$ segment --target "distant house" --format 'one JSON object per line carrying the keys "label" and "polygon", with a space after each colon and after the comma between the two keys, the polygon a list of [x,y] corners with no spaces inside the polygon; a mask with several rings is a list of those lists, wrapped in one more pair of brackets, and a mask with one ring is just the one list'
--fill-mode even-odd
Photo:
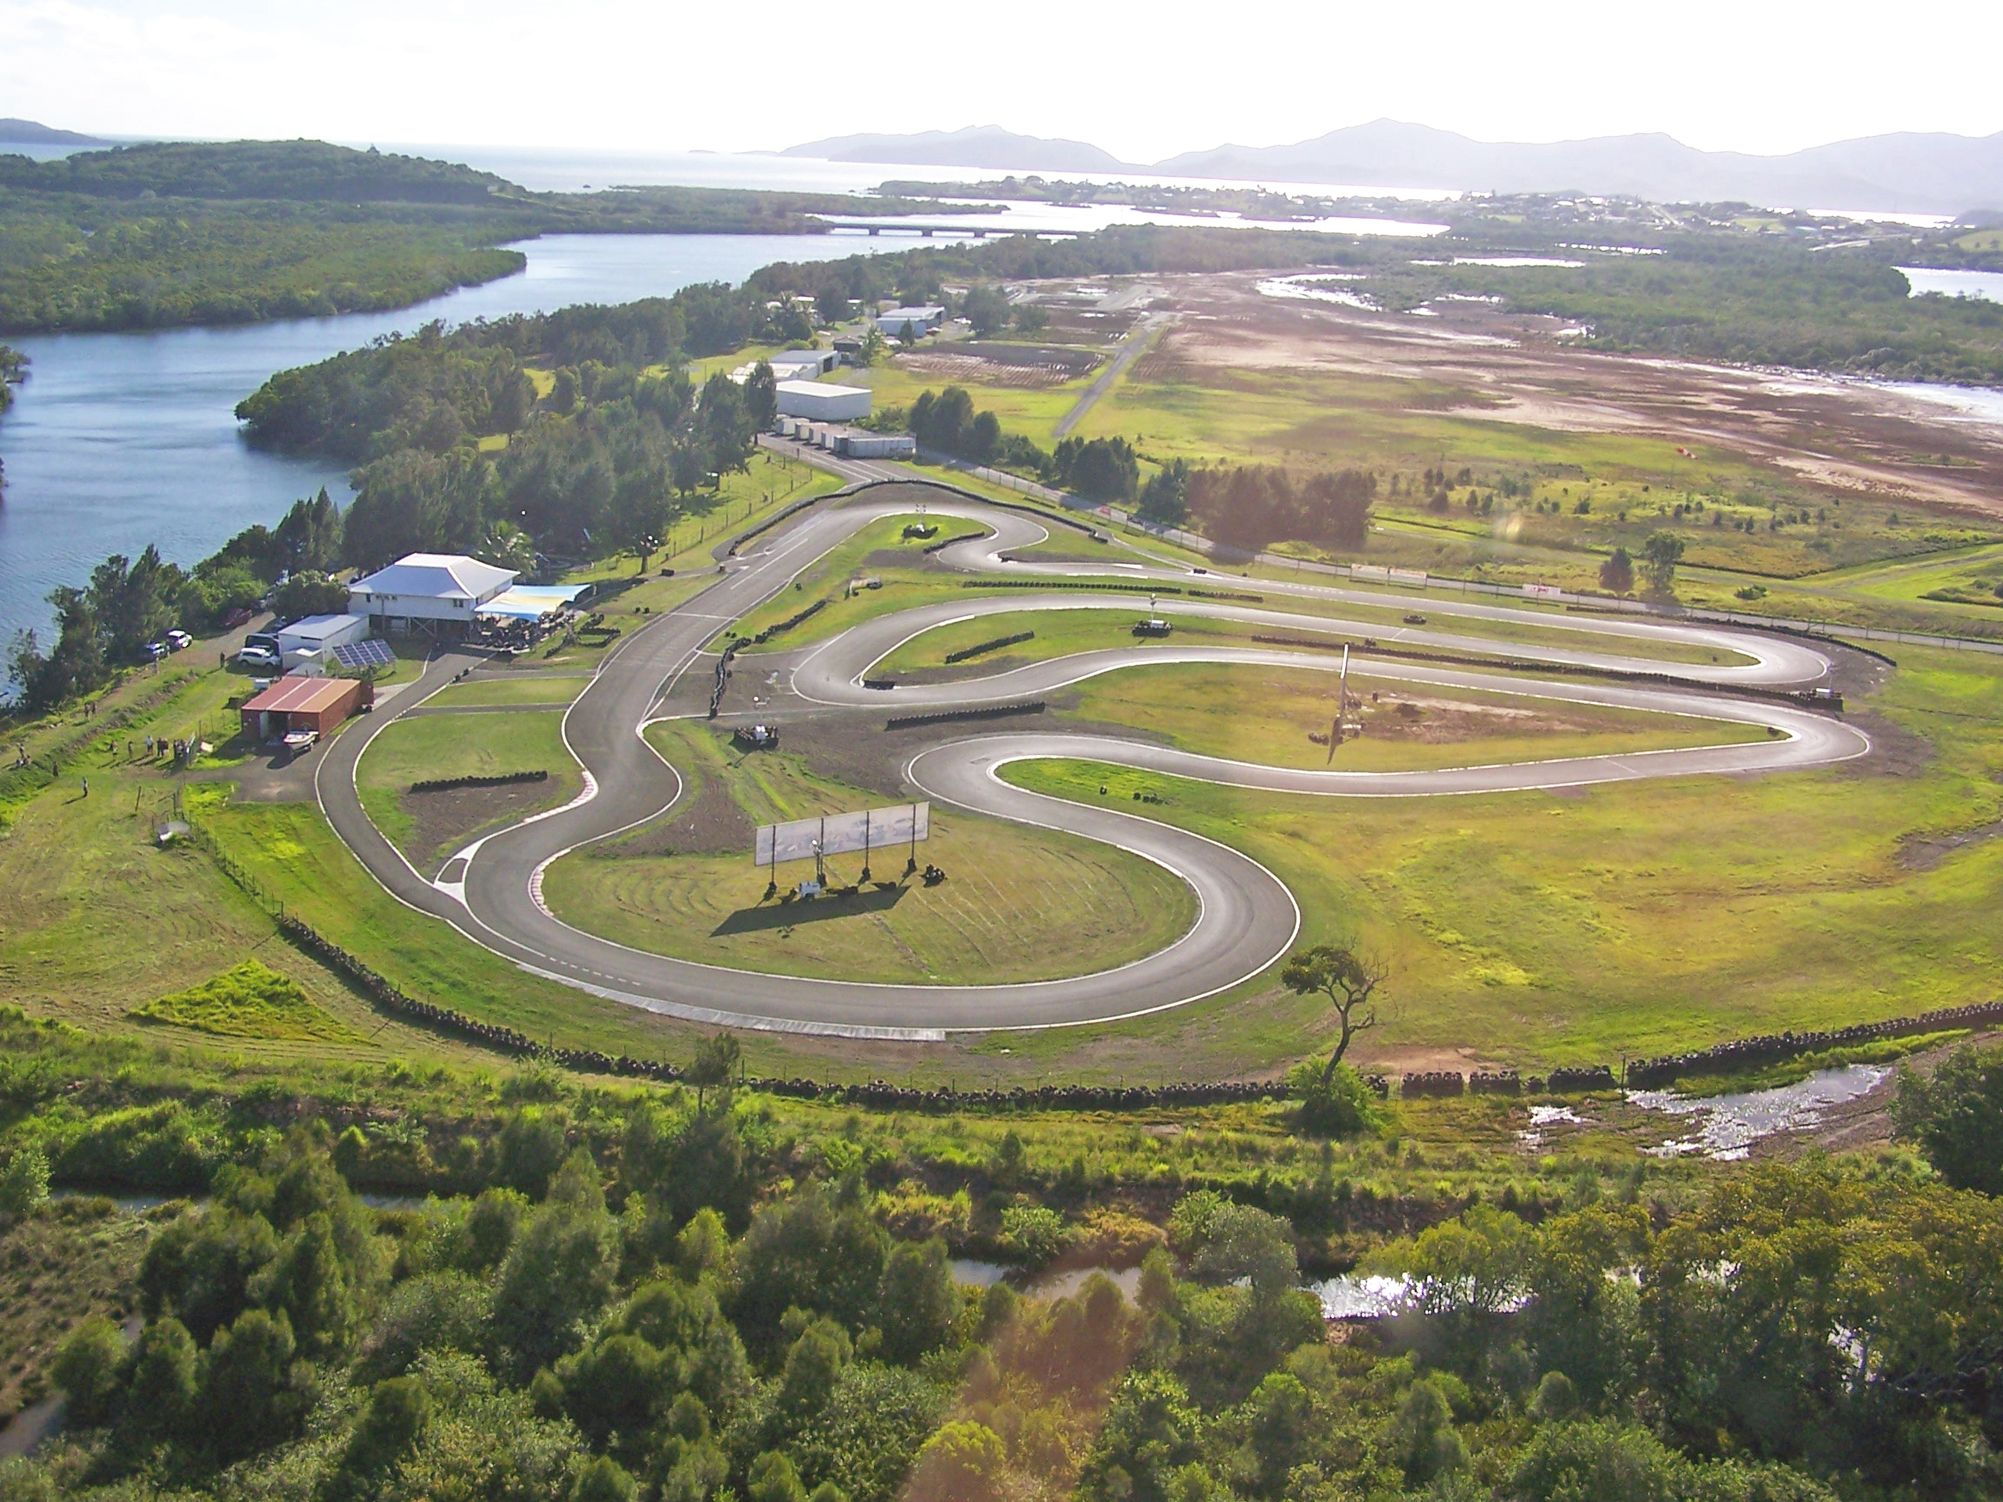
{"label": "distant house", "polygon": [[778,380],[813,380],[835,369],[841,358],[836,350],[807,349],[786,351],[772,356],[768,362]]}
{"label": "distant house", "polygon": [[365,617],[375,630],[385,633],[424,631],[440,635],[458,635],[474,626],[480,607],[509,589],[520,575],[463,555],[415,553],[353,583],[350,587],[350,614]]}
{"label": "distant house", "polygon": [[942,327],[946,317],[946,309],[940,305],[894,307],[876,315],[876,326],[886,338],[909,338],[926,334]]}
{"label": "distant house", "polygon": [[833,339],[833,350],[841,363],[855,365],[861,364],[864,341],[861,337],[850,335],[839,335]]}
{"label": "distant house", "polygon": [[819,381],[787,380],[776,383],[777,415],[826,422],[850,421],[868,416],[871,410],[872,393],[868,389],[843,386]]}

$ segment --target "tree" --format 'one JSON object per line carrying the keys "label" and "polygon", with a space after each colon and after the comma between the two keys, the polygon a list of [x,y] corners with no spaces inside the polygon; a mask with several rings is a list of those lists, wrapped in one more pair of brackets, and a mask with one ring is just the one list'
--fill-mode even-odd
{"label": "tree", "polygon": [[179,1320],[167,1315],[148,1324],[140,1335],[128,1383],[127,1421],[144,1434],[178,1437],[186,1433],[197,1410],[199,1354],[191,1334]]}
{"label": "tree", "polygon": [[706,1039],[699,1043],[684,1078],[698,1090],[698,1112],[705,1109],[707,1091],[717,1089],[720,1104],[728,1101],[730,1083],[736,1076],[741,1065],[742,1051],[738,1041],[731,1033],[723,1032]]}
{"label": "tree", "polygon": [[89,1318],[75,1328],[58,1349],[49,1373],[53,1381],[66,1394],[71,1415],[81,1424],[96,1424],[108,1419],[118,1392],[125,1347],[117,1325],[102,1315]]}
{"label": "tree", "polygon": [[618,1261],[617,1224],[604,1209],[550,1201],[530,1220],[501,1268],[495,1294],[494,1334],[523,1375],[554,1361],[578,1342],[580,1325],[602,1309],[610,1296]]}
{"label": "tree", "polygon": [[921,1243],[901,1242],[892,1248],[881,1279],[879,1324],[883,1331],[883,1354],[890,1360],[912,1365],[946,1340],[961,1303],[953,1283],[944,1242],[935,1238]]}
{"label": "tree", "polygon": [[1996,1146],[2003,1138],[2003,1045],[1984,1048],[1963,1047],[1955,1052],[1928,1078],[1902,1068],[1892,1112],[1899,1136],[1918,1145],[1930,1164],[1950,1186],[2003,1196],[2003,1158]]}
{"label": "tree", "polygon": [[1682,538],[1669,531],[1657,531],[1649,536],[1643,546],[1644,567],[1650,592],[1665,597],[1673,594],[1677,566],[1684,554],[1685,544]]}
{"label": "tree", "polygon": [[764,432],[772,427],[778,414],[775,373],[768,361],[757,361],[743,387],[745,406],[754,432]]}
{"label": "tree", "polygon": [[807,1495],[792,1461],[785,1453],[771,1451],[760,1455],[752,1462],[747,1477],[747,1502],[807,1502]]}
{"label": "tree", "polygon": [[1191,470],[1186,460],[1176,459],[1152,474],[1141,490],[1136,514],[1139,520],[1149,525],[1162,528],[1178,528],[1186,521],[1189,510],[1189,482]]}
{"label": "tree", "polygon": [[633,1502],[639,1491],[634,1478],[611,1457],[597,1456],[585,1462],[580,1468],[570,1494],[570,1502]]}
{"label": "tree", "polygon": [[255,1290],[261,1304],[286,1312],[295,1338],[303,1354],[316,1357],[334,1353],[345,1346],[359,1320],[359,1307],[334,1239],[333,1223],[327,1214],[314,1213],[286,1243],[277,1259],[256,1282]]}
{"label": "tree", "polygon": [[261,1309],[251,1309],[228,1328],[218,1332],[204,1359],[201,1398],[204,1423],[218,1452],[227,1457],[243,1456],[283,1436],[298,1416],[299,1406],[290,1375],[296,1346],[285,1314],[274,1316]]}
{"label": "tree", "polygon": [[1079,1495],[1091,1502],[1169,1502],[1172,1473],[1197,1459],[1203,1420],[1182,1384],[1169,1372],[1153,1370],[1130,1371],[1117,1387],[1096,1445],[1081,1478]]}
{"label": "tree", "polygon": [[818,289],[815,295],[815,308],[818,319],[824,325],[833,325],[848,317],[850,310],[850,300],[845,291],[837,284],[829,283]]}
{"label": "tree", "polygon": [[1613,593],[1623,595],[1631,592],[1634,586],[1635,574],[1632,558],[1624,547],[1617,547],[1600,566],[1598,578],[1601,587]]}
{"label": "tree", "polygon": [[1282,982],[1298,995],[1321,994],[1327,998],[1335,1012],[1339,1029],[1338,1041],[1320,1075],[1324,1084],[1331,1080],[1355,1036],[1378,1025],[1380,1014],[1374,998],[1376,991],[1389,974],[1388,965],[1380,959],[1357,954],[1350,946],[1323,944],[1293,954],[1282,972]]}
{"label": "tree", "polygon": [[1443,1473],[1462,1469],[1468,1461],[1465,1446],[1453,1429],[1450,1412],[1445,1397],[1435,1383],[1424,1379],[1414,1382],[1400,1402],[1391,1427],[1391,1447],[1410,1487],[1421,1487]]}
{"label": "tree", "polygon": [[315,615],[343,613],[347,608],[348,594],[346,586],[331,579],[324,573],[308,570],[293,574],[274,592],[272,603],[275,614],[293,620]]}
{"label": "tree", "polygon": [[998,287],[984,284],[970,289],[962,303],[962,313],[969,321],[976,334],[986,335],[1005,330],[1011,322],[1012,307],[1006,293]]}
{"label": "tree", "polygon": [[36,1147],[20,1147],[14,1152],[0,1172],[0,1220],[26,1216],[47,1201],[50,1167],[47,1157]]}
{"label": "tree", "polygon": [[1312,1398],[1298,1378],[1287,1372],[1269,1372],[1247,1401],[1249,1445],[1258,1469],[1261,1492],[1279,1496],[1289,1472],[1304,1460],[1315,1429]]}
{"label": "tree", "polygon": [[1008,1495],[1006,1450],[1000,1437],[983,1423],[959,1420],[946,1423],[927,1439],[914,1464],[909,1494],[938,1502],[1001,1502]]}

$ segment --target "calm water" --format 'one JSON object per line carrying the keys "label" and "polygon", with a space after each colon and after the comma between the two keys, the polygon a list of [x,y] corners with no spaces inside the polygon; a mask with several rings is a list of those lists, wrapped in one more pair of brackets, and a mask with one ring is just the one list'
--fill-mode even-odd
{"label": "calm water", "polygon": [[340,465],[258,453],[240,439],[233,406],[271,374],[439,318],[456,321],[666,294],[698,281],[741,281],[758,267],[780,260],[815,260],[910,246],[908,238],[716,236],[552,236],[520,245],[529,258],[524,273],[399,311],[216,329],[20,337],[7,340],[31,355],[30,375],[0,427],[8,494],[0,509],[0,646],[22,627],[48,628],[48,591],[81,581],[108,552],[135,553],[152,541],[173,561],[190,565],[246,526],[275,521],[293,500],[326,484],[341,499],[349,494]]}
{"label": "calm water", "polygon": [[1907,278],[1913,296],[1936,294],[1952,297],[1966,297],[2003,303],[2003,273],[1972,270],[1901,268],[1901,272]]}

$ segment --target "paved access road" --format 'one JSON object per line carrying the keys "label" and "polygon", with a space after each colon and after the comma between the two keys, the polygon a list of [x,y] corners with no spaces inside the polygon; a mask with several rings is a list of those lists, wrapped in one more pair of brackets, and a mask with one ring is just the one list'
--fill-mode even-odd
{"label": "paved access road", "polygon": [[[1471,669],[1371,660],[1370,676],[1771,726],[1773,738],[1743,744],[1415,772],[1364,773],[1258,766],[1095,734],[980,729],[922,750],[902,770],[916,794],[990,815],[1101,839],[1158,863],[1188,882],[1199,902],[1195,925],[1170,947],[1123,967],[1057,981],[991,986],[916,986],[769,976],[643,953],[563,924],[540,901],[541,873],[562,855],[660,817],[680,796],[681,780],[641,734],[684,674],[713,675],[711,640],[868,522],[925,504],[932,515],[981,522],[994,535],[944,550],[952,566],[1032,577],[1086,575],[1245,587],[1126,554],[1098,563],[1002,559],[1050,535],[1033,517],[932,487],[892,483],[819,502],[723,564],[715,584],[622,641],[565,715],[564,740],[584,771],[584,791],[571,804],[475,842],[437,873],[415,871],[365,817],[355,787],[355,767],[375,733],[447,683],[473,658],[443,655],[377,719],[335,738],[316,774],[316,790],[330,823],[388,891],[532,972],[643,1008],[712,1023],[869,1037],[938,1038],[951,1031],[1084,1025],[1173,1007],[1234,987],[1274,964],[1298,935],[1299,911],[1284,883],[1253,859],[1201,836],[1110,807],[1073,804],[1012,787],[996,775],[1005,764],[1032,758],[1082,758],[1273,792],[1327,796],[1440,796],[1703,774],[1792,772],[1868,754],[1869,738],[1834,716],[1691,688],[1563,678],[1535,682]],[[1822,652],[1790,639],[1701,625],[1580,617],[1428,596],[1426,628],[1395,628],[1257,603],[1162,597],[1156,613],[1241,621],[1291,635],[1342,633],[1445,649],[1741,684],[1814,684],[1830,671]],[[1085,653],[961,682],[866,690],[860,676],[910,635],[950,620],[1036,608],[1141,608],[1135,595],[1024,589],[897,612],[854,628],[816,649],[758,660],[788,676],[795,704],[827,713],[957,708],[1042,696],[1082,678],[1145,662],[1241,662],[1333,670],[1336,654],[1269,648],[1150,646]],[[1400,603],[1383,592],[1260,580],[1249,589],[1339,605]],[[1727,664],[1670,663],[1620,649],[1648,636],[1732,655]],[[1565,646],[1458,633],[1452,623],[1476,619],[1571,633]],[[894,468],[851,464],[855,481],[895,478]],[[766,713],[785,719],[784,698]]]}

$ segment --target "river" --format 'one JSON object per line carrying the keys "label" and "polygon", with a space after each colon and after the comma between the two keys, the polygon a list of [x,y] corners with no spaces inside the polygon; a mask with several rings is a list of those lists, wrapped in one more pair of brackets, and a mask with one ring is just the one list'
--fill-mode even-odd
{"label": "river", "polygon": [[18,336],[6,341],[30,355],[29,376],[0,427],[8,490],[0,509],[0,648],[23,626],[48,630],[47,595],[57,585],[81,583],[99,559],[157,542],[166,558],[185,565],[202,558],[247,525],[274,522],[294,500],[325,485],[346,500],[344,467],[329,461],[286,458],[253,449],[240,438],[233,407],[271,374],[440,318],[453,322],[667,294],[704,280],[740,282],[759,267],[781,260],[817,260],[912,247],[914,240],[846,236],[676,235],[612,236],[553,235],[519,245],[529,259],[524,272],[397,311],[209,329]]}

